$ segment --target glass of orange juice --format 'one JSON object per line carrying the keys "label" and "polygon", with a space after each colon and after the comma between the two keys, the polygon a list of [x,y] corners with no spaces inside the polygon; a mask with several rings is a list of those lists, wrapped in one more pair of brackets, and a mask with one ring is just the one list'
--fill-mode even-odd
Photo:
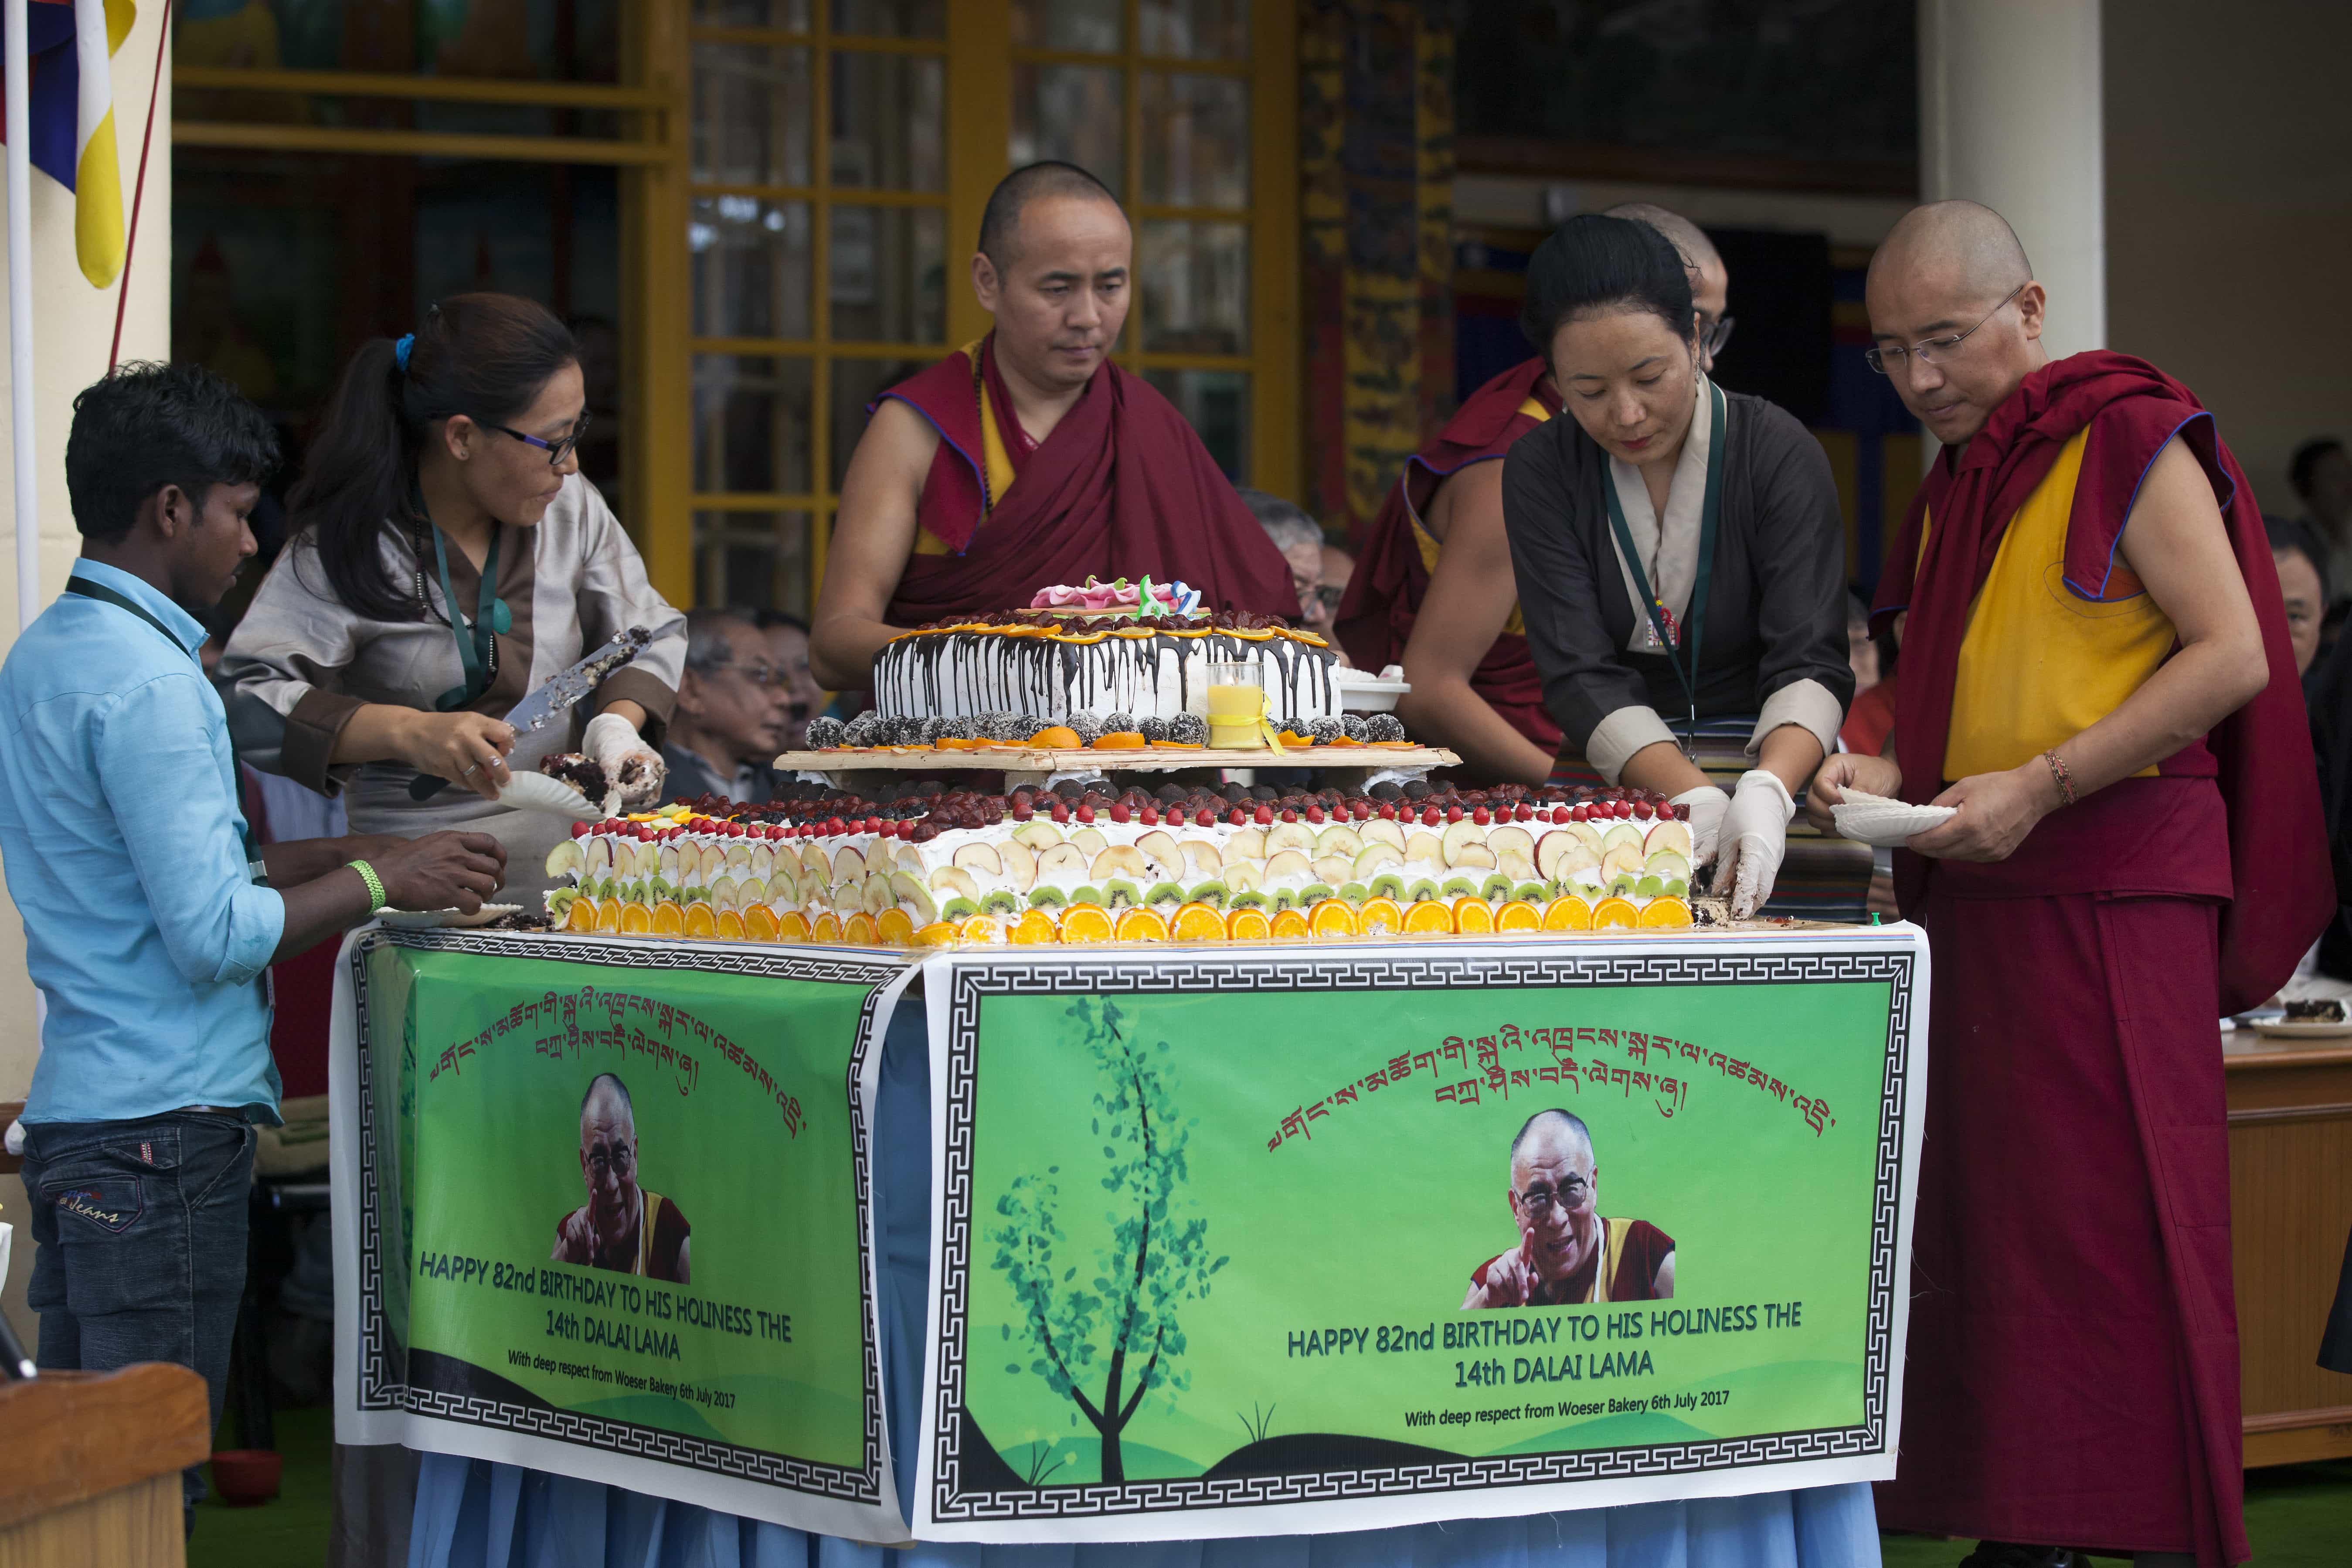
{"label": "glass of orange juice", "polygon": [[1210,731],[1209,743],[1212,748],[1240,750],[1264,749],[1266,743],[1262,727],[1265,710],[1263,667],[1255,661],[1211,662],[1206,690],[1206,717]]}

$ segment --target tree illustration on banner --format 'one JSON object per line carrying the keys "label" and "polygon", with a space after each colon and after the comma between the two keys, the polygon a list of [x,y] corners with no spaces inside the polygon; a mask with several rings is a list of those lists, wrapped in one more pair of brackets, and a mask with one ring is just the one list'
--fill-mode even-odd
{"label": "tree illustration on banner", "polygon": [[1153,1389],[1184,1390],[1190,1379],[1174,1365],[1187,1348],[1178,1314],[1183,1303],[1203,1298],[1226,1258],[1208,1258],[1205,1218],[1178,1219],[1178,1189],[1189,1181],[1184,1152],[1191,1125],[1176,1116],[1166,1041],[1147,1048],[1129,1033],[1127,1016],[1108,1001],[1085,997],[1067,1011],[1101,1077],[1090,1131],[1101,1140],[1109,1245],[1096,1250],[1097,1269],[1090,1282],[1080,1284],[1078,1265],[1056,1260],[1070,1242],[1059,1221],[1061,1165],[1016,1178],[998,1201],[992,1267],[1005,1275],[1023,1315],[1003,1331],[1034,1352],[1028,1369],[1076,1407],[1100,1436],[1100,1479],[1112,1485],[1125,1481],[1120,1436]]}

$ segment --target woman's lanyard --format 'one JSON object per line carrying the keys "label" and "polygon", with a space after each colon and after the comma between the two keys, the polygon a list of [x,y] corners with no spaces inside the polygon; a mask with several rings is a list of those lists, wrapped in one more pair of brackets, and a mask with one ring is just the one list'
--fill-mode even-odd
{"label": "woman's lanyard", "polygon": [[[176,649],[191,657],[202,672],[201,658],[188,651],[182,640],[156,616],[124,594],[78,574],[69,578],[65,593],[110,604],[126,611],[152,626]],[[267,880],[260,869],[262,857],[250,825],[240,809],[238,816],[242,848],[251,879],[258,884]]]}
{"label": "woman's lanyard", "polygon": [[477,609],[469,626],[460,626],[446,552],[445,535],[428,519],[444,604],[447,606],[465,679],[462,684],[439,695],[436,709],[446,713],[469,706],[486,692],[497,676],[496,635],[511,627],[511,612],[496,592],[503,526],[493,521],[489,545],[480,575]]}
{"label": "woman's lanyard", "polygon": [[[1697,721],[1696,704],[1700,651],[1706,616],[1719,515],[1726,439],[1726,399],[1722,390],[1710,383],[1710,443],[1707,456],[1696,577],[1686,616],[1686,632],[1678,652],[1674,618],[1652,585],[1626,522],[1612,476],[1603,473],[1602,485],[1611,527],[1652,626],[1684,691],[1688,704],[1689,724],[1684,738],[1685,755],[1691,756]],[[1661,548],[1664,536],[1661,519]]]}

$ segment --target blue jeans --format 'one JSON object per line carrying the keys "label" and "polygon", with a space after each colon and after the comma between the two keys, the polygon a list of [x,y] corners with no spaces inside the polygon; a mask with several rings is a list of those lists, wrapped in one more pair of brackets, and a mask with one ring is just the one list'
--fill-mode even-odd
{"label": "blue jeans", "polygon": [[[37,1363],[45,1368],[104,1372],[139,1362],[168,1362],[190,1367],[205,1378],[214,1424],[221,1413],[233,1334],[247,1275],[248,1205],[256,1139],[253,1127],[233,1115],[182,1111],[131,1121],[26,1123],[23,1180],[29,1199],[31,1233],[37,1246],[27,1303],[41,1317]],[[205,1492],[200,1465],[184,1473],[184,1500],[190,1510]]]}

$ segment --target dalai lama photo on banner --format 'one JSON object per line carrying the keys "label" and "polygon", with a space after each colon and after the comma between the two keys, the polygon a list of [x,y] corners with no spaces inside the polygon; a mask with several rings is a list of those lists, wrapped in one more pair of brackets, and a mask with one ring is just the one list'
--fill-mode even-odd
{"label": "dalai lama photo on banner", "polygon": [[1510,1145],[1508,1204],[1519,1234],[1519,1245],[1481,1264],[1474,1272],[1462,1310],[1670,1299],[1674,1295],[1675,1242],[1647,1220],[1600,1216],[1597,1159],[1591,1132],[1583,1120],[1561,1109],[1538,1111],[1523,1125]]}
{"label": "dalai lama photo on banner", "polygon": [[683,1284],[690,1283],[690,1226],[676,1204],[638,1184],[638,1141],[629,1091],[618,1075],[602,1072],[591,1080],[581,1107],[579,1162],[589,1201],[560,1222],[551,1260]]}

